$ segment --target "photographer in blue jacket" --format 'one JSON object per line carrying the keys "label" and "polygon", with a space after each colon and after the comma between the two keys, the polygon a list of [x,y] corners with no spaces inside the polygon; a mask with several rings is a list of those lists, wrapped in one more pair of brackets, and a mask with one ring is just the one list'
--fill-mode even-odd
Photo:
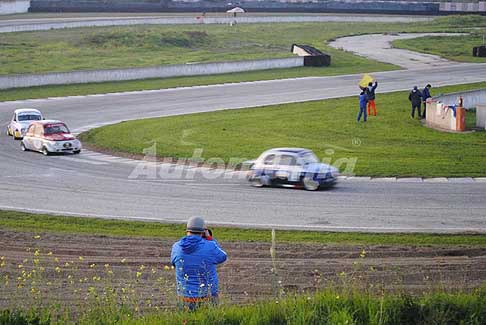
{"label": "photographer in blue jacket", "polygon": [[173,245],[171,255],[171,263],[175,267],[176,279],[177,293],[181,307],[189,310],[195,310],[201,305],[207,303],[217,303],[218,293],[218,278],[216,269],[216,265],[226,262],[227,256],[226,252],[222,250],[216,240],[212,239],[212,234],[210,230],[206,228],[204,219],[200,217],[192,217],[187,221],[186,235]]}

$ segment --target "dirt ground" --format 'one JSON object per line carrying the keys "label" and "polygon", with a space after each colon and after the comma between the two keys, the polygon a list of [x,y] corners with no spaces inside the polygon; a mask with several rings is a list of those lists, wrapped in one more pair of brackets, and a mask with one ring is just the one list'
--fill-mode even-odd
{"label": "dirt ground", "polygon": [[[269,243],[253,242],[219,242],[228,254],[228,261],[219,268],[221,296],[222,303],[248,303],[256,300],[272,298],[282,294],[308,292],[332,286],[391,291],[399,290],[416,293],[442,288],[451,289],[459,288],[464,289],[480,287],[486,279],[486,248],[470,247],[354,246],[346,245],[324,245],[279,243],[277,233],[276,260],[272,262]],[[65,234],[40,234],[40,238],[32,233],[0,230],[0,290],[0,309],[21,305],[30,305],[35,301],[45,304],[52,302],[63,302],[71,306],[84,304],[91,290],[109,287],[115,288],[120,295],[131,292],[127,299],[144,308],[157,306],[161,308],[174,305],[174,270],[170,269],[170,252],[173,240],[97,236]],[[31,297],[40,294],[36,300]]]}

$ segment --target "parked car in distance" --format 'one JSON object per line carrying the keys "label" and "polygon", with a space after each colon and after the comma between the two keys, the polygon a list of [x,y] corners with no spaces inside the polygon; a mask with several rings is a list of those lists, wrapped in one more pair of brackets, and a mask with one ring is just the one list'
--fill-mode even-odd
{"label": "parked car in distance", "polygon": [[269,186],[278,186],[302,188],[313,191],[326,187],[330,187],[336,184],[339,173],[338,169],[334,167],[320,162],[316,156],[311,150],[300,148],[275,148],[264,152],[253,162],[248,175],[248,179],[251,184],[256,187]]}
{"label": "parked car in distance", "polygon": [[26,131],[30,124],[34,121],[38,121],[43,120],[43,116],[39,110],[31,108],[25,108],[21,109],[17,109],[15,110],[11,120],[7,127],[7,135],[12,136],[15,140],[20,139],[24,136]]}
{"label": "parked car in distance", "polygon": [[30,150],[42,152],[44,155],[48,155],[52,153],[71,153],[76,154],[80,153],[82,146],[80,141],[76,137],[71,134],[67,126],[63,122],[56,120],[43,120],[33,122],[28,128],[24,137],[21,142],[21,149],[24,151]]}

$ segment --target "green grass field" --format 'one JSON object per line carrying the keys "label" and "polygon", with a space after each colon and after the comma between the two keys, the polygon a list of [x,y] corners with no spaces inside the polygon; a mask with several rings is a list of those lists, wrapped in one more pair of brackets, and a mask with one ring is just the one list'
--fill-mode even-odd
{"label": "green grass field", "polygon": [[[347,73],[358,67],[373,69],[386,69],[394,66],[375,62],[330,48],[325,43],[327,39],[361,30],[373,31],[386,29],[386,25],[362,24],[309,24],[263,24],[241,25],[230,27],[224,25],[140,26],[88,28],[16,33],[2,35],[0,51],[0,74],[29,73],[39,73],[43,72],[136,67],[203,62],[232,61],[288,57],[294,56],[290,51],[292,43],[311,44],[332,54],[334,68],[344,69],[342,73]],[[326,74],[326,69],[316,69],[317,73]]]}
{"label": "green grass field", "polygon": [[486,57],[472,57],[472,48],[483,45],[483,35],[486,35],[486,31],[482,31],[466,36],[422,37],[420,38],[404,40],[397,40],[393,42],[393,47],[402,48],[414,51],[437,55],[454,61],[467,62],[486,63]]}
{"label": "green grass field", "polygon": [[[184,233],[185,225],[181,224],[169,224],[150,222],[111,220],[91,218],[57,216],[0,210],[0,229],[6,229],[38,233],[67,233],[114,236],[135,237],[149,237],[169,239],[177,239]],[[405,245],[422,246],[439,245],[443,246],[450,245],[486,246],[486,235],[466,234],[392,234],[329,232],[301,231],[277,230],[278,242],[287,242],[333,244],[358,245]],[[238,241],[271,242],[271,230],[238,228],[237,232],[232,227],[215,227],[214,231],[220,241]]]}
{"label": "green grass field", "polygon": [[[229,27],[225,25],[134,26],[120,27],[85,28],[2,34],[0,41],[0,74],[31,73],[93,69],[123,68],[196,62],[227,61],[284,57],[292,56],[289,49],[293,43],[309,44],[328,52],[333,58],[332,65],[337,69],[343,69],[343,73],[359,70],[374,71],[377,67],[377,63],[351,54],[333,49],[327,45],[327,41],[342,36],[370,33],[390,32],[463,31],[471,27],[485,27],[486,17],[440,17],[432,22],[416,23],[324,23],[244,24]],[[390,65],[378,64],[380,70],[392,68]],[[325,68],[316,70],[323,75],[327,73]]]}
{"label": "green grass field", "polygon": [[[95,147],[118,152],[141,154],[149,142],[157,145],[157,155],[161,157],[192,157],[194,150],[201,148],[205,159],[217,157],[227,161],[231,158],[255,159],[264,150],[274,147],[304,147],[314,150],[318,157],[335,165],[339,165],[338,159],[356,159],[357,163],[353,171],[345,169],[346,165],[337,166],[345,173],[353,172],[357,175],[380,176],[414,176],[429,177],[452,176],[486,176],[486,132],[477,132],[462,134],[445,133],[423,127],[418,120],[410,119],[410,105],[407,98],[407,91],[377,95],[378,116],[369,118],[367,123],[356,123],[359,100],[355,97],[245,109],[214,112],[125,122],[92,130],[81,135],[82,140]],[[469,85],[462,85],[433,89],[433,94],[485,87],[486,83]],[[469,123],[474,123],[474,118],[468,117]]]}

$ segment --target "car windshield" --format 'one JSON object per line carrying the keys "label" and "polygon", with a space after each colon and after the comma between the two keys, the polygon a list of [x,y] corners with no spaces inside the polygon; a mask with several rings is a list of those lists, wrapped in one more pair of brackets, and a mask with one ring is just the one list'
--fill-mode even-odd
{"label": "car windshield", "polygon": [[31,121],[40,120],[42,119],[40,115],[38,114],[21,114],[19,115],[18,116],[18,121],[28,121],[33,120]]}
{"label": "car windshield", "polygon": [[301,158],[304,164],[319,163],[319,161],[315,154],[311,152],[304,154]]}
{"label": "car windshield", "polygon": [[46,125],[44,129],[44,133],[45,135],[54,134],[65,133],[69,133],[69,131],[65,124],[49,124],[47,125]]}

